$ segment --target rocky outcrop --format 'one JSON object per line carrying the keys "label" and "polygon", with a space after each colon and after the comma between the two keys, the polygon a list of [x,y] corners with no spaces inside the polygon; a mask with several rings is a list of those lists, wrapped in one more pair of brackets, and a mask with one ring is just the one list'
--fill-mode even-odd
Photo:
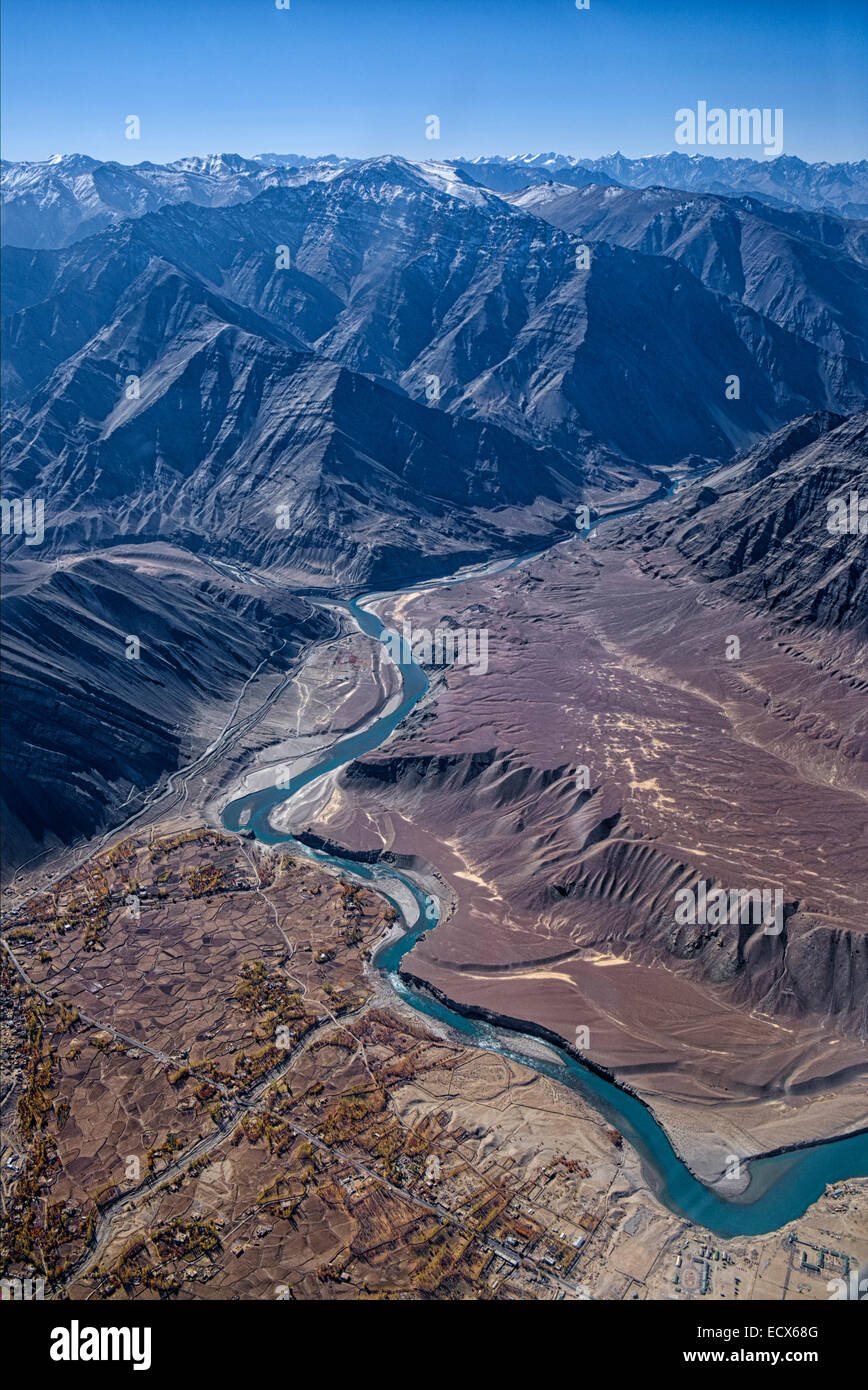
{"label": "rocky outcrop", "polygon": [[650,509],[642,518],[622,523],[616,540],[641,551],[643,565],[655,574],[693,574],[725,593],[792,626],[806,624],[833,631],[868,634],[868,495],[864,486],[868,464],[868,413],[846,418],[823,412],[796,421],[704,480],[701,487]]}

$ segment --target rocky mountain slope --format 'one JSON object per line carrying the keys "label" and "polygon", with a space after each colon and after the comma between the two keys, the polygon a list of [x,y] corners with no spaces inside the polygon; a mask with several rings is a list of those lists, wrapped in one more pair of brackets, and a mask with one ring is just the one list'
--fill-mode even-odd
{"label": "rocky mountain slope", "polygon": [[[428,409],[495,423],[531,444],[559,451],[566,476],[578,466],[585,484],[606,488],[695,455],[723,459],[794,416],[819,408],[849,413],[868,399],[868,366],[846,351],[858,325],[858,300],[845,318],[843,282],[831,285],[827,332],[811,342],[795,313],[773,317],[712,287],[678,261],[596,242],[586,266],[581,239],[433,167],[422,169],[392,159],[371,161],[296,188],[271,188],[244,205],[215,209],[179,206],[131,220],[61,252],[6,250],[8,381],[22,404],[11,425],[12,467],[19,471],[18,441],[45,411],[68,427],[70,399],[79,394],[78,410],[103,427],[130,413],[118,404],[129,375],[153,383],[172,375],[200,338],[228,324],[265,343],[264,351],[301,347],[384,383]],[[745,384],[738,399],[726,398],[726,380],[733,373]],[[841,274],[848,286],[865,272],[847,258]],[[55,440],[51,453],[74,455],[76,445]],[[774,262],[777,244],[771,229],[767,266]],[[751,258],[758,275],[764,263],[761,246]],[[186,399],[185,411],[209,408]]]}
{"label": "rocky mountain slope", "polygon": [[[103,162],[81,154],[57,155],[46,161],[3,161],[0,183],[3,192],[2,231],[4,243],[33,248],[64,247],[126,218],[187,201],[200,206],[219,206],[248,200],[263,189],[327,177],[361,162],[329,155],[318,158],[289,154],[266,153],[248,157],[228,153],[182,158],[167,164]],[[656,184],[701,193],[756,195],[771,203],[858,218],[868,217],[868,161],[846,164],[810,164],[789,155],[770,160],[673,154],[634,159],[617,154],[593,160],[555,154],[448,160],[452,172],[498,193],[512,193],[547,180],[578,188],[591,184],[645,188]]]}
{"label": "rocky mountain slope", "polygon": [[216,206],[245,201],[269,186],[294,183],[297,179],[327,174],[332,164],[300,159],[297,167],[274,156],[273,163],[232,154],[182,159],[163,166],[147,162],[135,165],[101,161],[76,153],[41,162],[3,162],[0,186],[4,198],[0,220],[4,244],[34,248],[67,246],[130,217],[137,217],[168,204],[187,202],[200,206]]}
{"label": "rocky mountain slope", "polygon": [[822,413],[794,422],[725,467],[704,478],[702,486],[685,494],[680,504],[655,507],[631,525],[623,522],[618,535],[621,543],[640,547],[643,565],[655,573],[698,575],[721,591],[773,617],[776,624],[807,625],[868,639],[868,504],[865,482],[868,465],[868,413],[844,419]]}
{"label": "rocky mountain slope", "polygon": [[[496,426],[438,412],[319,357],[294,351],[211,317],[178,277],[158,281],[151,301],[141,299],[111,331],[60,367],[8,426],[9,475],[18,488],[47,498],[45,553],[112,544],[124,538],[169,539],[228,558],[283,567],[345,585],[406,580],[529,543],[563,527],[564,508],[582,491],[582,469],[556,451],[535,446]],[[134,350],[141,377],[139,399],[128,400],[117,385],[116,362]],[[154,301],[167,311],[178,335],[166,351],[164,315],[147,310]],[[25,550],[23,535],[7,542]]]}
{"label": "rocky mountain slope", "polygon": [[556,185],[543,185],[511,197],[513,204],[536,213],[550,223],[591,240],[601,239],[648,255],[674,258],[709,288],[747,306],[788,331],[834,353],[863,360],[868,356],[868,223],[847,221],[827,214],[780,209],[759,199],[695,196],[665,187],[641,191],[593,186],[575,192]]}
{"label": "rocky mountain slope", "polygon": [[7,569],[3,606],[3,868],[17,867],[49,847],[84,839],[132,814],[162,777],[199,757],[220,732],[242,683],[262,664],[260,691],[289,669],[301,646],[331,630],[329,618],[303,601],[274,595],[269,589],[239,591],[238,586],[184,553],[141,548],[64,562],[58,567],[23,559]]}

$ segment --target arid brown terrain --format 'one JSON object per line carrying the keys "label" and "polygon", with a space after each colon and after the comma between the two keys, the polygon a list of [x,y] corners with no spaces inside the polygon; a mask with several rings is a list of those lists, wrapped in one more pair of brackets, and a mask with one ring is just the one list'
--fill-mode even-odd
{"label": "arid brown terrain", "polygon": [[4,1056],[3,1263],[6,1278],[45,1279],[46,1296],[77,1299],[520,1298],[816,1298],[868,1256],[864,1225],[868,1183],[852,1180],[822,1198],[798,1224],[765,1237],[722,1240],[667,1212],[648,1189],[631,1146],[572,1092],[507,1059],[465,1047],[429,1027],[385,990],[366,959],[395,914],[377,895],[290,855],[205,829],[120,842],[20,910],[3,956]]}
{"label": "arid brown terrain", "polygon": [[[866,1124],[865,1069],[868,1064],[868,783],[865,654],[857,635],[861,605],[847,598],[847,573],[863,575],[864,538],[827,532],[827,498],[857,484],[866,454],[864,417],[843,423],[826,418],[800,423],[733,466],[588,540],[577,539],[517,568],[442,590],[419,591],[379,605],[390,625],[434,628],[443,621],[489,630],[489,670],[432,669],[432,691],[384,749],[352,765],[315,809],[303,807],[318,832],[348,846],[409,852],[434,866],[446,884],[446,919],[405,957],[403,968],[458,1003],[545,1025],[569,1042],[588,1029],[581,1051],[637,1090],[663,1120],[695,1171],[713,1180],[732,1151],[746,1155],[858,1129]],[[782,897],[782,930],[766,932],[761,924],[679,924],[676,893],[701,881],[731,889],[767,889]],[[825,596],[810,622],[792,621],[794,582]],[[772,567],[765,555],[771,535],[788,559]]]}
{"label": "arid brown terrain", "polygon": [[[833,1302],[868,1300],[868,170],[857,6],[534,3],[173,5],[49,7],[7,0],[0,268],[3,289],[0,532],[0,1290],[33,1363],[112,1363],[217,1386],[274,1355],[265,1302],[594,1302],[582,1325],[623,1374],[699,1362],[832,1365],[850,1353]],[[313,1342],[318,1328],[276,1309],[277,1321]]]}

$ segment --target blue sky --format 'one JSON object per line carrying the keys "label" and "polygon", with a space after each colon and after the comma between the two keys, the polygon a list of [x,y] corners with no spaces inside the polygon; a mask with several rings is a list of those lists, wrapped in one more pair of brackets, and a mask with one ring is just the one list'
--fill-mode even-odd
{"label": "blue sky", "polygon": [[[266,0],[4,0],[4,157],[40,159],[74,151],[129,163],[221,151],[365,155],[393,152],[412,158],[545,151],[595,156],[619,149],[632,157],[674,149],[674,111],[706,100],[709,106],[780,107],[784,113],[784,152],[812,160],[868,157],[868,24],[864,0],[590,0],[589,10],[576,10],[574,0],[292,0],[288,12]],[[124,121],[132,113],[141,117],[141,139],[126,140]],[[440,141],[425,139],[425,118],[434,113],[440,118]],[[705,153],[759,153],[715,148]]]}

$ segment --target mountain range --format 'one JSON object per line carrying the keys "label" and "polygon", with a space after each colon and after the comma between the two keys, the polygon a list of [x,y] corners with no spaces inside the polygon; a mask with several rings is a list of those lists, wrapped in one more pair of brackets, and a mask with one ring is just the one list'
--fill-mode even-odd
{"label": "mountain range", "polygon": [[758,161],[749,157],[725,158],[671,151],[665,155],[630,158],[617,152],[594,160],[554,153],[454,161],[458,167],[469,169],[480,182],[499,180],[501,191],[513,191],[537,183],[540,177],[579,187],[591,182],[616,184],[640,189],[652,186],[666,186],[698,193],[751,194],[780,205],[835,212],[842,216],[860,218],[868,215],[868,160],[845,163],[809,163],[789,154]]}
{"label": "mountain range", "polygon": [[[286,614],[271,586],[355,591],[364,586],[408,584],[575,534],[576,507],[634,503],[662,492],[680,471],[707,470],[707,485],[633,546],[638,565],[691,566],[743,587],[749,601],[787,619],[809,610],[826,629],[844,630],[864,595],[864,565],[841,540],[811,551],[814,510],[836,489],[858,485],[865,426],[853,423],[868,400],[868,277],[866,224],[829,210],[834,200],[856,206],[863,166],[757,165],[754,182],[774,177],[790,196],[697,190],[702,180],[748,184],[751,161],[683,161],[683,155],[603,169],[553,156],[507,161],[314,160],[213,156],[130,168],[71,155],[44,165],[4,165],[9,223],[4,253],[5,497],[43,499],[46,537],[37,552],[22,534],[5,536],[9,705],[18,746],[11,754],[13,859],[26,859],[46,837],[91,833],[201,747],[173,730],[213,727],[220,695],[280,644],[291,654],[322,629],[305,605]],[[130,680],[120,644],[125,634],[154,630],[156,647],[193,652],[188,672],[161,658],[150,692]],[[250,572],[268,580],[255,602],[226,575]],[[625,182],[665,174],[682,178],[678,187],[628,188]],[[743,515],[746,479],[762,480],[774,477]],[[107,699],[97,703],[86,670],[104,670]],[[758,474],[719,471],[756,451]],[[54,811],[43,809],[39,782],[55,785]],[[99,738],[86,735],[96,707],[102,711]],[[788,453],[770,434],[794,429]],[[32,634],[50,633],[50,659]],[[198,651],[193,621],[209,630]],[[237,621],[260,629],[242,639]]]}
{"label": "mountain range", "polygon": [[[309,514],[297,505],[295,420],[302,404],[315,398],[342,436],[357,428],[341,414],[348,401],[371,398],[379,447],[410,429],[439,436],[460,428],[443,416],[465,420],[455,465],[484,446],[483,427],[509,431],[512,450],[532,450],[534,487],[507,485],[497,468],[466,497],[472,508],[502,508],[645,480],[693,455],[720,460],[795,416],[818,408],[845,414],[860,408],[868,394],[864,327],[867,283],[863,228],[825,215],[768,211],[731,199],[667,204],[665,236],[659,232],[659,195],[625,193],[621,222],[605,212],[606,191],[579,192],[581,233],[550,225],[562,198],[530,210],[482,189],[446,168],[384,158],[333,172],[327,180],[267,189],[243,204],[207,208],[184,202],[127,220],[63,249],[5,248],[8,472],[24,490],[40,486],[53,497],[59,529],[68,529],[68,484],[73,484],[79,510],[72,536],[81,540],[94,487],[110,530],[111,490],[120,491],[132,528],[145,525],[129,469],[156,478],[168,525],[195,532],[196,487],[179,487],[205,466],[209,495],[221,476],[240,497],[234,477],[239,458],[256,459],[267,434],[269,488],[281,488],[281,452],[294,476],[292,504],[304,529]],[[437,465],[436,497],[456,501],[448,465]],[[307,354],[365,379],[351,384],[335,370],[304,363]],[[234,544],[209,517],[209,532],[219,544]],[[422,493],[430,476],[422,464],[413,484]],[[423,459],[424,448],[401,443],[400,452]],[[730,399],[725,386],[734,375],[740,387]],[[595,217],[609,239],[595,239]],[[124,461],[106,468],[116,449]],[[260,491],[253,506],[273,501]]]}
{"label": "mountain range", "polygon": [[[166,164],[101,161],[82,154],[56,155],[45,161],[3,161],[0,176],[3,242],[35,248],[65,246],[123,219],[153,211],[164,205],[188,201],[203,207],[247,201],[268,186],[292,186],[311,179],[328,178],[340,170],[365,162],[331,155],[319,157],[270,153],[249,157],[228,153],[182,158]],[[548,180],[576,188],[592,184],[641,188],[663,186],[699,193],[755,195],[777,205],[831,212],[849,218],[868,218],[868,162],[811,164],[789,155],[770,160],[673,154],[631,159],[618,153],[593,160],[551,153],[525,156],[460,158],[445,162],[454,172],[498,193],[516,192]]]}

